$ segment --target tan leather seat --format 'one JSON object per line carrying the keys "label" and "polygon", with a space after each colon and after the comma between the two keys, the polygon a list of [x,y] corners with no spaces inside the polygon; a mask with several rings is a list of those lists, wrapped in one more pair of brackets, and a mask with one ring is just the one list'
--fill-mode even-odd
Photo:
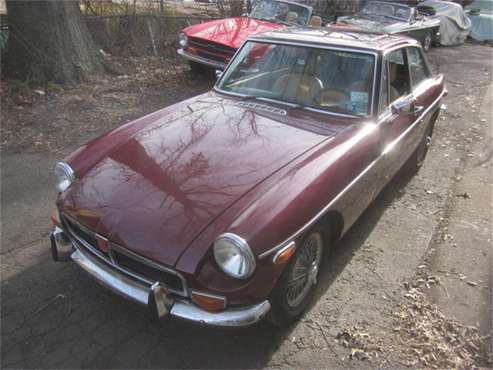
{"label": "tan leather seat", "polygon": [[396,83],[397,79],[397,64],[393,63],[389,63],[389,101],[392,102],[396,100],[400,97],[400,92],[399,94],[398,90],[392,85]]}
{"label": "tan leather seat", "polygon": [[286,16],[286,21],[292,23],[296,23],[298,18],[298,14],[295,12],[289,11]]}
{"label": "tan leather seat", "polygon": [[282,96],[290,100],[308,104],[312,104],[315,98],[323,88],[323,85],[319,78],[312,75],[308,75],[303,73],[294,73],[292,74],[287,74],[280,77],[275,83],[273,87],[273,90]]}
{"label": "tan leather seat", "polygon": [[312,16],[309,22],[309,26],[314,27],[321,27],[322,25],[322,18],[319,16]]}
{"label": "tan leather seat", "polygon": [[280,76],[273,85],[273,91],[290,100],[306,104],[313,104],[316,96],[322,91],[324,87],[322,81],[317,76],[320,74],[316,72],[319,70],[319,58],[314,55],[312,55],[309,60],[310,63],[301,71],[291,73]]}

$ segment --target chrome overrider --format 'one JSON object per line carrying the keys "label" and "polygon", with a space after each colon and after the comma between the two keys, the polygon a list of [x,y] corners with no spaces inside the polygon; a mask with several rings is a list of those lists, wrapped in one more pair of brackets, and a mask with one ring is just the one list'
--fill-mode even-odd
{"label": "chrome overrider", "polygon": [[[130,300],[148,307],[159,319],[168,315],[200,324],[221,327],[241,327],[251,325],[261,320],[269,311],[271,306],[268,300],[246,307],[232,307],[220,312],[209,312],[197,306],[187,299],[170,295],[167,288],[159,282],[149,285],[144,283],[121,271],[114,269],[110,265],[79,246],[75,240],[70,240],[72,247],[70,258],[98,282],[118,294]],[[60,227],[55,227],[51,238],[52,242],[52,250],[56,249],[54,257],[56,252],[66,251],[69,238]]]}

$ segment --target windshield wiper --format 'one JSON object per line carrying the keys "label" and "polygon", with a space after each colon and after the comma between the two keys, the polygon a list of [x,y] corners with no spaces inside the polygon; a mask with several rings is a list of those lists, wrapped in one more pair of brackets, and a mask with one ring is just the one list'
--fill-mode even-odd
{"label": "windshield wiper", "polygon": [[242,95],[239,97],[243,100],[252,100],[265,98],[265,97],[253,95]]}
{"label": "windshield wiper", "polygon": [[259,100],[267,102],[272,103],[280,104],[286,106],[288,110],[295,109],[302,109],[308,107],[301,104],[282,101],[283,100],[278,100],[274,98],[264,97],[266,96],[246,95],[242,95],[240,98],[243,100]]}

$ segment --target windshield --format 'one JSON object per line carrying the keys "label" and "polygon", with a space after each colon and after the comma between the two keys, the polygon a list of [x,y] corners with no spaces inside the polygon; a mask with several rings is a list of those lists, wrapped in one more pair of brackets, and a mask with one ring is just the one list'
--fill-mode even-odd
{"label": "windshield", "polygon": [[248,41],[233,60],[216,87],[225,92],[240,94],[249,99],[261,99],[265,98],[293,104],[305,108],[314,108],[337,113],[366,116],[370,113],[375,58],[373,54],[361,52],[346,51]]}
{"label": "windshield", "polygon": [[362,10],[363,14],[384,16],[404,20],[409,20],[411,13],[411,8],[407,6],[386,3],[374,2],[369,2]]}
{"label": "windshield", "polygon": [[296,4],[288,3],[272,0],[263,0],[256,5],[250,14],[250,17],[260,19],[284,23],[289,24],[306,25],[309,20],[310,12],[308,8]]}

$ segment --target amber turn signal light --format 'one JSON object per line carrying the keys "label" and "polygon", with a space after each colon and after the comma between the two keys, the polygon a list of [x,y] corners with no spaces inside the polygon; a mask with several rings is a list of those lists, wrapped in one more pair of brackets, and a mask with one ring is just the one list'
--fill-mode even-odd
{"label": "amber turn signal light", "polygon": [[226,300],[224,297],[216,296],[205,293],[201,293],[192,291],[191,298],[193,302],[202,308],[210,312],[218,312],[224,309],[226,305]]}
{"label": "amber turn signal light", "polygon": [[279,265],[281,265],[287,263],[292,256],[294,255],[295,251],[295,246],[296,246],[295,242],[290,242],[287,246],[283,248],[277,253],[275,255],[273,259],[274,264]]}
{"label": "amber turn signal light", "polygon": [[55,226],[61,226],[61,221],[59,217],[59,214],[57,209],[54,209],[52,212],[50,217],[52,222]]}

